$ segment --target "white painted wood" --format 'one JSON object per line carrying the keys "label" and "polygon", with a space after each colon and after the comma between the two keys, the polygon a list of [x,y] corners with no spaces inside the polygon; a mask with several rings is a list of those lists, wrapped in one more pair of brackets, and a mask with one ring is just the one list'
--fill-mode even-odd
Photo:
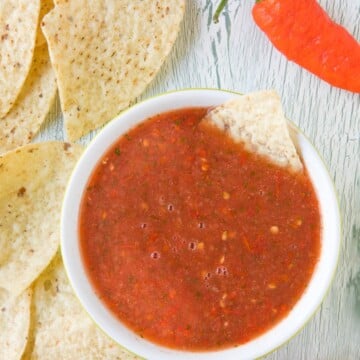
{"label": "white painted wood", "polygon": [[[360,96],[332,87],[294,64],[289,62],[274,48],[256,26],[251,18],[251,9],[255,0],[230,0],[228,5],[218,24],[212,24],[211,19],[217,0],[188,0],[186,15],[178,39],[172,52],[159,74],[139,100],[169,90],[193,87],[211,87],[236,90],[243,92],[274,87],[282,96],[285,112],[305,133],[316,146],[329,168],[330,173],[336,184],[343,218],[343,236],[342,251],[337,272],[333,284],[325,301],[314,317],[299,334],[284,346],[266,357],[267,360],[325,360],[360,359],[360,156]],[[321,0],[320,2],[333,19],[347,27],[356,38],[360,40],[360,0]],[[50,139],[64,139],[64,134],[60,108],[58,101],[52,110],[37,139],[39,141]],[[87,145],[94,133],[83,139],[82,143]]]}

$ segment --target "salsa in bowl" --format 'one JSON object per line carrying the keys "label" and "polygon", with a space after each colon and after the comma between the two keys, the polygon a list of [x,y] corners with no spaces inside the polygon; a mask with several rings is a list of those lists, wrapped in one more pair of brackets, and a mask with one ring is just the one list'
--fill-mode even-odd
{"label": "salsa in bowl", "polygon": [[339,248],[339,216],[336,198],[331,181],[319,156],[304,136],[294,129],[305,169],[296,173],[277,165],[236,143],[213,127],[205,126],[202,121],[211,108],[233,98],[235,94],[218,90],[188,90],[167,94],[145,101],[122,114],[105,128],[89,146],[74,172],[67,191],[62,214],[62,250],[65,266],[74,289],[83,305],[97,324],[122,346],[142,356],[152,359],[220,358],[237,359],[259,357],[279,346],[296,333],[307,321],[322,301],[335,269]]}

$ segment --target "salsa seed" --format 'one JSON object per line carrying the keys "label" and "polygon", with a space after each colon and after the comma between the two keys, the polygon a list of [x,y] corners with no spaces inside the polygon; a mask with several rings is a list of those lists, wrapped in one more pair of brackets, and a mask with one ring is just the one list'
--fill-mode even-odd
{"label": "salsa seed", "polygon": [[207,171],[209,169],[209,165],[206,163],[205,163],[201,165],[201,170],[203,171]]}
{"label": "salsa seed", "polygon": [[229,324],[228,321],[225,321],[224,323],[224,327],[228,327]]}
{"label": "salsa seed", "polygon": [[109,167],[110,171],[113,171],[114,170],[114,166],[112,162]]}
{"label": "salsa seed", "polygon": [[224,293],[222,297],[223,300],[227,298],[227,293]]}
{"label": "salsa seed", "polygon": [[104,211],[102,214],[102,219],[105,219],[107,217],[107,213]]}
{"label": "salsa seed", "polygon": [[226,232],[225,230],[222,234],[221,238],[223,241],[227,240],[228,234],[227,230]]}
{"label": "salsa seed", "polygon": [[301,219],[297,219],[295,223],[296,226],[298,227],[302,225],[302,220]]}
{"label": "salsa seed", "polygon": [[270,232],[273,234],[278,234],[279,233],[279,229],[278,226],[271,226],[270,228]]}
{"label": "salsa seed", "polygon": [[223,264],[225,260],[225,255],[223,255],[220,259],[219,261],[221,265],[222,264]]}
{"label": "salsa seed", "polygon": [[219,303],[219,304],[221,308],[225,308],[225,302],[222,298]]}
{"label": "salsa seed", "polygon": [[270,289],[274,289],[278,286],[275,285],[277,284],[272,283],[268,284],[268,288]]}
{"label": "salsa seed", "polygon": [[142,143],[144,147],[148,147],[149,145],[149,141],[146,139],[145,138],[142,142]]}
{"label": "salsa seed", "polygon": [[223,193],[223,197],[226,201],[227,200],[230,198],[230,194],[228,192],[224,191]]}
{"label": "salsa seed", "polygon": [[197,245],[197,247],[199,250],[203,250],[204,248],[204,244],[205,243],[201,242]]}

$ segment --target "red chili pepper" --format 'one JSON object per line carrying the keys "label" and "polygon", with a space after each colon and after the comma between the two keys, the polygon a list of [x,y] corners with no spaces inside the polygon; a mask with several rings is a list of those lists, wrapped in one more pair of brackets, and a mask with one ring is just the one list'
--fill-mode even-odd
{"label": "red chili pepper", "polygon": [[299,1],[289,0],[258,0],[252,11],[255,22],[268,37],[275,47],[288,58],[334,86],[354,92],[360,92],[360,44],[349,33],[346,29],[332,21],[316,0],[303,0]]}

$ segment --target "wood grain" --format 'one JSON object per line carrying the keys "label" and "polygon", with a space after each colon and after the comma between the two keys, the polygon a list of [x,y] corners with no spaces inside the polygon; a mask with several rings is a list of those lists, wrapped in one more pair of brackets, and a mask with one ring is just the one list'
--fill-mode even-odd
{"label": "wood grain", "polygon": [[[138,101],[168,90],[195,87],[207,87],[229,89],[245,92],[261,89],[274,88],[281,94],[286,115],[295,122],[313,142],[325,160],[337,189],[343,220],[343,233],[342,249],[337,272],[332,286],[322,306],[313,318],[298,335],[285,345],[265,358],[269,360],[291,359],[298,360],[318,359],[323,360],[360,359],[360,156],[360,96],[330,86],[296,65],[287,61],[269,42],[252,21],[251,14],[252,1],[230,0],[218,24],[213,24],[211,20],[217,1],[213,0],[188,0],[186,15],[178,39],[172,52],[159,74]],[[322,0],[320,2],[334,20],[343,25],[358,39],[360,39],[360,0]],[[38,137],[38,141],[49,139],[63,139],[64,135],[60,107],[57,101]],[[84,144],[88,144],[95,132],[80,141]]]}

